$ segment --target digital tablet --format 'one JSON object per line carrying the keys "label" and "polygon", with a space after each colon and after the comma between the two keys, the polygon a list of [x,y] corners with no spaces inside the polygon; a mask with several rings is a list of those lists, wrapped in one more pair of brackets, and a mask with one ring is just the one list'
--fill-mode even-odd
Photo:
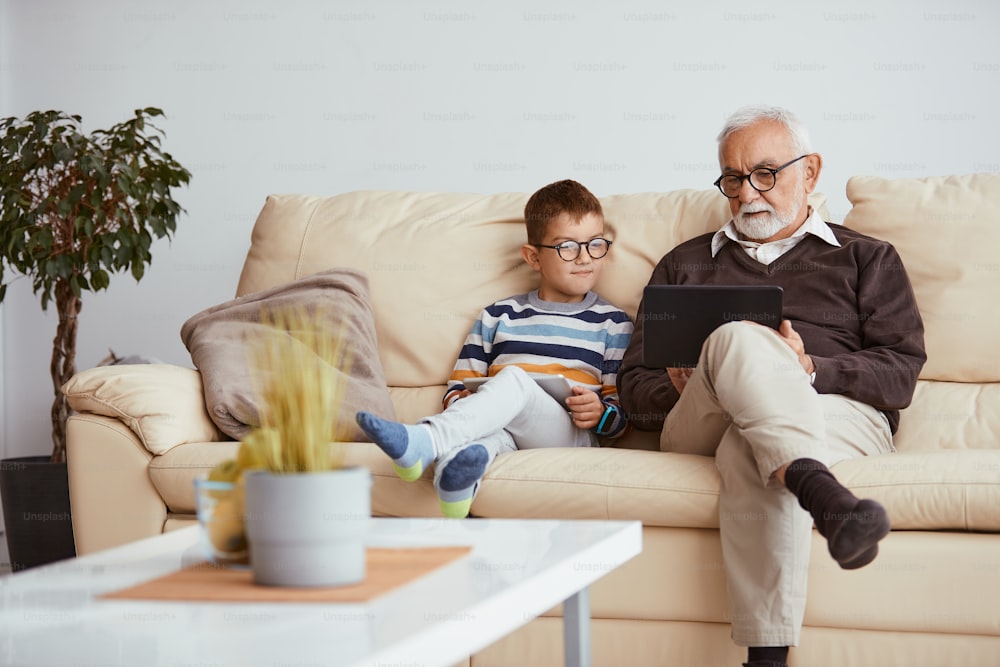
{"label": "digital tablet", "polygon": [[[572,383],[562,375],[537,373],[527,373],[543,390],[557,400],[560,404],[564,404],[566,398],[573,395],[572,390]],[[492,377],[477,377],[462,380],[463,385],[472,392],[476,392],[484,383],[492,379]],[[580,385],[589,390],[600,393],[601,387],[597,385]]]}
{"label": "digital tablet", "polygon": [[782,288],[777,286],[666,285],[647,285],[644,290],[642,319],[643,323],[643,365],[651,368],[692,367],[697,365],[703,343],[711,332],[720,325],[732,321],[750,320],[778,329],[782,319]]}

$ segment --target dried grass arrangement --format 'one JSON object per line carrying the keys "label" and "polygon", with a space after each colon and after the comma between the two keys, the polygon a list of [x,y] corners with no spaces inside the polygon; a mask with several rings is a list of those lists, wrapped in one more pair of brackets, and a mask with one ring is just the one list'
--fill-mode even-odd
{"label": "dried grass arrangement", "polygon": [[341,440],[336,431],[337,413],[343,401],[347,378],[343,370],[350,368],[351,358],[342,332],[330,331],[314,311],[303,308],[290,308],[270,314],[261,313],[261,322],[267,332],[249,348],[249,362],[258,402],[260,426],[243,439],[244,456],[252,459],[251,467],[281,474],[329,471],[343,467],[343,451],[330,444]]}

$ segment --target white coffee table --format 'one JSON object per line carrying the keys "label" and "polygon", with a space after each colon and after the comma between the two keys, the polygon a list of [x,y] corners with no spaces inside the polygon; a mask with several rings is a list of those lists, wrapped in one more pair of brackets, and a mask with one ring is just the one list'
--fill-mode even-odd
{"label": "white coffee table", "polygon": [[245,666],[297,665],[450,667],[564,601],[566,665],[590,665],[588,585],[641,552],[641,524],[636,521],[373,519],[369,546],[425,546],[470,545],[472,553],[367,603],[335,604],[182,602],[96,599],[100,595],[158,577],[203,559],[199,528],[192,527],[101,552],[0,578],[0,664],[6,665]]}

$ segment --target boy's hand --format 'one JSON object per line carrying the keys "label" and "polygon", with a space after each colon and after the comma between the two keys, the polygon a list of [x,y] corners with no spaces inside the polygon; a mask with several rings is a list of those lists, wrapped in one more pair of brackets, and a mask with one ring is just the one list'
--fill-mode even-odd
{"label": "boy's hand", "polygon": [[566,399],[566,403],[575,426],[582,429],[589,429],[598,425],[605,408],[598,394],[581,386],[573,386],[572,390],[574,395]]}
{"label": "boy's hand", "polygon": [[668,376],[678,393],[679,394],[683,393],[685,387],[694,371],[694,368],[688,367],[682,368],[668,368],[666,369]]}

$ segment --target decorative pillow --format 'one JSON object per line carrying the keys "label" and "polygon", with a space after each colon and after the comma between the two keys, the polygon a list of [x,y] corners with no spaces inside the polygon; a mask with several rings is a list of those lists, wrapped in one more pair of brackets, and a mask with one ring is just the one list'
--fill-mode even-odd
{"label": "decorative pillow", "polygon": [[290,307],[306,307],[328,323],[331,331],[343,332],[346,356],[352,360],[350,368],[342,372],[346,377],[346,387],[334,429],[343,440],[365,441],[369,440],[355,423],[355,413],[363,409],[388,419],[396,419],[379,357],[367,278],[364,273],[350,269],[332,269],[216,305],[193,316],[182,325],[181,337],[202,377],[208,414],[223,432],[238,440],[259,424],[257,401],[253,389],[248,357],[248,345],[272,325],[273,318],[261,316],[275,314]]}
{"label": "decorative pillow", "polygon": [[149,452],[159,455],[180,444],[223,440],[222,436],[206,412],[200,375],[196,370],[167,364],[139,364],[95,367],[76,374],[61,388],[71,408],[78,412],[86,412],[119,419],[133,431]]}

